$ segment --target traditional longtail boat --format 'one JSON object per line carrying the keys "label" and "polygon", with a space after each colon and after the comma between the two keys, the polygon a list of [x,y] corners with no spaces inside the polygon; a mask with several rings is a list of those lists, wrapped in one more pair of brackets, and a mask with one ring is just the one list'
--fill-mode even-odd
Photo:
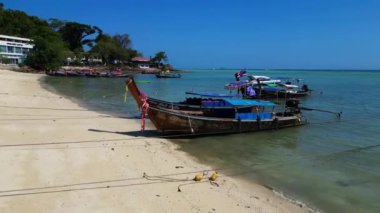
{"label": "traditional longtail boat", "polygon": [[[140,92],[134,82],[133,78],[129,78],[126,83],[130,91],[137,102],[138,106],[142,108],[142,119],[147,114],[149,118],[159,132],[165,135],[188,136],[190,137],[206,135],[223,134],[250,132],[289,127],[300,126],[306,122],[301,116],[297,101],[287,103],[288,107],[283,112],[274,113],[275,104],[268,102],[264,102],[252,100],[243,100],[225,99],[225,101],[232,105],[233,113],[228,113],[229,117],[207,116],[201,111],[201,115],[197,115],[189,113],[185,110],[180,109],[176,110],[156,105],[150,106],[148,97]],[[245,112],[239,111],[238,108],[245,106],[251,110]]]}
{"label": "traditional longtail boat", "polygon": [[[154,98],[146,97],[146,100],[149,106],[158,108],[169,109],[173,111],[182,111],[180,112],[192,115],[199,115],[213,117],[233,117],[236,111],[241,113],[246,112],[251,112],[253,104],[249,105],[245,102],[240,105],[232,105],[228,100],[233,97],[230,95],[221,94],[206,92],[202,93],[190,92],[185,93],[192,96],[187,98],[183,101],[176,102],[172,102]],[[133,78],[131,76],[127,81],[128,90],[133,94],[137,94],[134,97],[138,96],[142,97],[144,96],[139,90]]]}

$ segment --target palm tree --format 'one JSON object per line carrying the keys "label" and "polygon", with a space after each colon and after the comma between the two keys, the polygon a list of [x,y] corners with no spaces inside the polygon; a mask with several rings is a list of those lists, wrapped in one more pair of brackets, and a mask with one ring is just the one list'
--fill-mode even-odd
{"label": "palm tree", "polygon": [[166,61],[168,61],[168,57],[164,51],[161,51],[157,53],[156,54],[153,58],[152,60],[155,64],[156,62],[156,64],[158,68],[162,61],[168,62]]}

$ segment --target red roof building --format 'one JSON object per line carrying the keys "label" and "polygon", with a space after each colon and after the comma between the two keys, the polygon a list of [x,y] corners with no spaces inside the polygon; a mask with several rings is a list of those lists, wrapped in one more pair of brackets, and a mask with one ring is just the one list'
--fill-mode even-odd
{"label": "red roof building", "polygon": [[150,59],[149,58],[141,57],[135,57],[130,60],[133,62],[150,62]]}

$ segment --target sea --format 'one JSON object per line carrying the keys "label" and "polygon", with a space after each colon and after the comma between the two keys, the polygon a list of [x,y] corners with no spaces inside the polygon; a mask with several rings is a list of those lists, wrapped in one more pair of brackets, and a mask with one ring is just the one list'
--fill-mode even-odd
{"label": "sea", "polygon": [[[301,100],[301,106],[341,113],[340,119],[336,114],[313,110],[302,112],[309,124],[303,126],[278,130],[186,139],[171,139],[172,143],[177,143],[181,150],[196,158],[202,163],[218,168],[226,174],[264,185],[287,197],[304,203],[315,210],[325,212],[380,212],[380,85],[380,71],[359,70],[261,70],[249,69],[247,75],[265,75],[273,78],[282,77],[296,78],[307,84],[312,91],[312,95]],[[115,116],[138,121],[140,115],[133,97],[126,93],[125,78],[83,78],[46,76],[42,81],[46,88],[69,98],[85,107]],[[224,88],[225,84],[235,81],[234,76],[236,69],[186,69],[179,79],[158,79],[154,75],[142,74],[135,74],[135,80],[140,81],[139,88],[152,97],[173,101],[185,100],[185,92],[212,92],[237,95],[236,91],[229,91]],[[148,123],[148,128],[154,130],[153,126]]]}

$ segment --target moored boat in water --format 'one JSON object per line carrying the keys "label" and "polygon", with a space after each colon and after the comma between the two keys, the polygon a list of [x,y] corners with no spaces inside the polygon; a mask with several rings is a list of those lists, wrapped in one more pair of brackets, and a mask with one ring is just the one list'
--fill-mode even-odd
{"label": "moored boat in water", "polygon": [[[159,132],[165,135],[190,136],[190,137],[197,136],[219,134],[228,134],[235,133],[250,132],[289,127],[300,126],[306,122],[301,115],[298,106],[298,101],[288,102],[286,108],[281,111],[275,111],[276,105],[270,102],[264,101],[233,99],[221,99],[229,105],[219,112],[223,112],[223,116],[213,113],[209,114],[205,113],[209,110],[215,110],[212,107],[195,110],[190,114],[186,108],[191,106],[185,104],[183,108],[173,109],[150,101],[150,98],[140,92],[135,84],[133,78],[130,77],[126,82],[128,87],[140,108],[142,108],[142,119],[144,119],[146,114]],[[214,103],[211,100],[210,105],[219,104],[218,102]]]}
{"label": "moored boat in water", "polygon": [[166,71],[168,72],[161,72],[156,74],[156,77],[159,78],[181,78],[181,74],[179,73],[174,73],[170,72]]}
{"label": "moored boat in water", "polygon": [[232,90],[236,90],[241,92],[243,98],[252,99],[277,99],[281,98],[285,99],[289,99],[305,97],[311,95],[311,91],[308,87],[308,85],[304,84],[301,86],[293,84],[287,81],[288,82],[283,83],[279,80],[270,80],[270,78],[262,81],[260,80],[265,78],[255,78],[255,80],[249,81],[233,82],[225,85],[225,89]]}
{"label": "moored boat in water", "polygon": [[262,111],[243,113],[235,113],[235,118],[227,118],[203,116],[190,115],[183,113],[155,107],[149,107],[147,111],[149,118],[159,132],[165,135],[178,135],[197,136],[204,135],[227,134],[258,131],[299,126],[305,123],[300,114],[290,111],[283,113],[278,113],[274,114],[270,112],[266,113]]}
{"label": "moored boat in water", "polygon": [[63,69],[55,71],[47,72],[45,73],[50,76],[55,76],[74,77],[90,77],[94,78],[98,77],[115,78],[124,78],[130,75],[125,73],[120,69],[116,69],[112,71],[102,72],[100,72],[93,68],[89,68],[91,69]]}
{"label": "moored boat in water", "polygon": [[[248,104],[248,100],[241,101],[240,104],[235,103],[231,104],[229,100],[233,97],[230,95],[221,94],[206,92],[201,93],[191,92],[186,92],[186,95],[191,95],[182,101],[174,102],[158,99],[150,97],[146,97],[138,88],[133,78],[129,77],[126,82],[128,90],[135,97],[145,98],[149,106],[166,109],[169,109],[173,111],[180,111],[187,114],[208,116],[219,117],[232,117],[236,111],[241,112],[247,112],[251,111],[252,105],[256,104],[256,102]],[[261,104],[265,104],[267,102],[261,102]]]}

